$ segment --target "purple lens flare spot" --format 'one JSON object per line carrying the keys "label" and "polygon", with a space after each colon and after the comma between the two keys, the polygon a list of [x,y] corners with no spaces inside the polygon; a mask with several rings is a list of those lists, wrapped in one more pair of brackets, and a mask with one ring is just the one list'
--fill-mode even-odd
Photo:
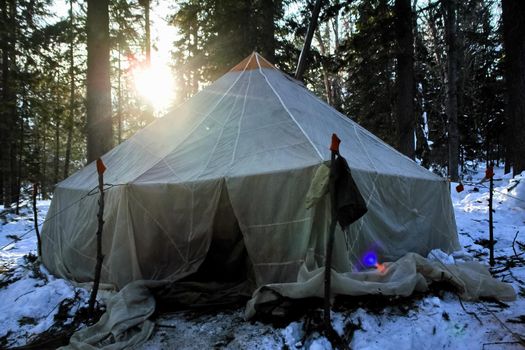
{"label": "purple lens flare spot", "polygon": [[367,267],[374,267],[376,266],[378,262],[378,258],[376,252],[372,251],[368,251],[364,253],[361,259],[362,264]]}

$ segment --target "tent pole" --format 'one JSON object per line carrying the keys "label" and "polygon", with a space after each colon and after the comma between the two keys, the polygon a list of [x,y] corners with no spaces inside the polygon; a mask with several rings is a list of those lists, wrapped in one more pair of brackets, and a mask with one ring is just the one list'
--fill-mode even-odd
{"label": "tent pole", "polygon": [[493,214],[493,201],[494,183],[494,179],[493,162],[490,162],[485,176],[489,178],[489,237],[489,248],[490,246],[489,255],[489,263],[492,268],[495,264],[494,253],[494,237]]}
{"label": "tent pole", "polygon": [[103,219],[104,211],[104,180],[103,173],[105,172],[106,168],[102,160],[99,157],[96,162],[98,175],[98,187],[100,195],[99,200],[99,210],[97,214],[98,222],[98,226],[96,234],[96,241],[97,245],[96,250],[96,262],[93,289],[92,289],[88,304],[88,315],[92,321],[94,318],[94,309],[101,276],[102,265],[104,257],[102,253],[102,235],[104,223]]}
{"label": "tent pole", "polygon": [[336,151],[332,150],[331,155],[331,159],[329,181],[329,187],[331,211],[331,221],[329,229],[328,241],[326,248],[325,264],[324,285],[324,320],[325,326],[331,328],[330,306],[331,282],[331,268],[333,248],[335,234],[335,230],[337,222],[336,214],[335,185],[335,165]]}
{"label": "tent pole", "polygon": [[310,48],[313,36],[317,26],[321,5],[321,0],[316,0],[316,2],[312,14],[311,21],[310,21],[304,45],[300,54],[298,63],[297,68],[295,74],[295,79],[302,81],[303,75],[306,68],[306,59],[308,55]]}
{"label": "tent pole", "polygon": [[330,149],[331,151],[331,158],[329,178],[330,209],[331,213],[331,221],[329,229],[325,260],[324,289],[324,321],[327,332],[332,331],[330,312],[331,278],[331,267],[332,263],[333,247],[335,236],[335,230],[337,222],[337,201],[335,192],[336,190],[336,171],[335,167],[336,159],[339,154],[339,146],[341,141],[335,133],[332,136]]}

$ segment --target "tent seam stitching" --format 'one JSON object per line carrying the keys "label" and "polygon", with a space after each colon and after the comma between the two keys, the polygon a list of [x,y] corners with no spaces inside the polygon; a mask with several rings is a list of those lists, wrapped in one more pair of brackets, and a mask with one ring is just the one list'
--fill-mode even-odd
{"label": "tent seam stitching", "polygon": [[129,192],[130,197],[134,197],[134,199],[143,210],[161,230],[169,241],[172,243],[175,249],[184,262],[187,263],[187,257],[184,257],[181,252],[176,243],[172,240],[170,236],[164,228],[152,214],[144,207],[140,201],[136,199],[132,191]]}
{"label": "tent seam stitching", "polygon": [[246,70],[247,64],[245,68],[239,75],[232,84],[221,97],[217,102],[197,125],[187,134],[185,138],[180,142],[169,152],[164,156],[160,157],[160,161],[156,163],[150,168],[145,171],[129,182],[132,183],[143,175],[150,170],[161,161],[163,161],[167,156],[173,152],[189,138],[195,131],[199,127],[203,124],[222,101],[230,91],[237,83],[244,74]]}
{"label": "tent seam stitching", "polygon": [[240,137],[240,130],[242,122],[243,121],[246,109],[247,94],[251,84],[252,72],[250,72],[249,75],[248,84],[245,92],[242,111],[241,110],[241,115],[239,119],[239,122],[237,130],[237,134],[234,148],[234,152],[233,152],[231,161],[229,166],[231,170],[231,168],[235,160],[238,146],[238,142]]}
{"label": "tent seam stitching", "polygon": [[226,126],[230,120],[234,110],[237,104],[237,98],[236,98],[228,114],[228,117],[225,122],[221,125],[221,129],[220,133],[217,138],[217,140],[204,167],[203,168],[196,177],[198,180],[208,168],[209,165],[220,141],[224,133]]}
{"label": "tent seam stitching", "polygon": [[[380,141],[380,143],[388,149],[395,152],[399,155],[413,162],[415,161],[404,154],[400,152],[385,142],[365,128],[358,123],[351,119],[350,117],[346,116],[331,106],[318,99],[317,96],[310,91],[308,89],[304,88],[308,94],[312,97],[315,102],[325,107],[329,107],[334,110],[336,115],[341,119],[353,126],[354,130],[358,127],[366,136],[370,137],[376,141]],[[420,165],[416,163],[418,168],[424,168],[419,170],[427,170]],[[438,178],[437,180],[443,180],[437,175],[430,172],[430,173]]]}
{"label": "tent seam stitching", "polygon": [[324,160],[323,156],[310,138],[307,134],[284,103],[281,97],[277,92],[271,83],[270,83],[268,78],[264,73],[259,63],[258,57],[256,54],[257,65],[258,63],[259,68],[259,72],[265,79],[268,85],[276,96],[285,110],[298,127],[314,149],[322,161],[323,160]]}
{"label": "tent seam stitching", "polygon": [[246,228],[261,228],[288,224],[305,222],[309,221],[313,219],[310,215],[309,217],[306,217],[299,219],[287,221],[274,223],[268,224],[259,224],[246,226]]}

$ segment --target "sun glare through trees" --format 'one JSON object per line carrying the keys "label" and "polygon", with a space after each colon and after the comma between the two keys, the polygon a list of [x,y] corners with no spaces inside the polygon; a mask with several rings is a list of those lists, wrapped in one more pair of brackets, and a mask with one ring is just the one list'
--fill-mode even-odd
{"label": "sun glare through trees", "polygon": [[133,75],[134,87],[141,97],[143,97],[152,107],[155,112],[165,112],[170,106],[173,100],[174,94],[174,84],[171,71],[168,66],[161,64],[154,64],[149,67],[138,67],[133,70]]}

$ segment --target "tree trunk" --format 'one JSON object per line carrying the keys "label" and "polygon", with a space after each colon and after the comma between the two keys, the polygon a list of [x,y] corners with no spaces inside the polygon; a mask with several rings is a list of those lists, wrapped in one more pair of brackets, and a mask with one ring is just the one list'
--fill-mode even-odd
{"label": "tree trunk", "polygon": [[149,68],[150,67],[151,63],[151,43],[150,22],[150,0],[144,0],[142,1],[145,11],[145,38],[146,60],[146,64]]}
{"label": "tree trunk", "polygon": [[[328,68],[326,66],[323,59],[322,58],[321,64],[323,75],[323,80],[325,88],[326,100],[328,104],[333,106],[332,95],[332,90],[330,81]],[[327,53],[322,36],[320,33],[320,31],[316,31],[315,36],[318,42],[320,52],[321,56],[326,57]],[[328,31],[328,25],[326,28],[327,28]]]}
{"label": "tree trunk", "polygon": [[[10,14],[10,25],[12,29],[10,56],[10,68],[13,72],[12,77],[12,83],[9,100],[9,113],[11,117],[11,126],[17,128],[21,122],[18,111],[17,104],[17,91],[18,87],[16,73],[17,75],[17,50],[15,49],[17,44],[17,32],[15,28],[18,24],[16,19],[17,11],[17,0],[11,0]],[[18,167],[19,155],[21,151],[18,147],[17,133],[13,132],[11,135],[11,164],[10,168],[11,175],[10,180],[11,192],[10,203],[17,203],[20,196],[20,180],[21,174]]]}
{"label": "tree trunk", "polygon": [[69,108],[69,112],[66,125],[67,134],[63,177],[67,178],[69,174],[69,165],[71,157],[71,152],[73,132],[73,125],[75,109],[75,83],[74,60],[74,33],[73,0],[69,0],[70,4],[69,14],[70,18],[69,49],[69,59],[70,91]]}
{"label": "tree trunk", "polygon": [[[151,0],[141,0],[140,3],[144,8],[145,20],[145,43],[146,63],[146,67],[148,70],[151,66],[151,42],[150,19],[150,8]],[[151,122],[153,119],[153,113],[154,109],[151,101],[146,99],[146,108],[144,114],[144,118],[147,123]]]}
{"label": "tree trunk", "polygon": [[447,89],[446,112],[448,123],[448,139],[449,143],[448,168],[449,177],[453,181],[458,181],[459,177],[458,165],[459,163],[459,139],[457,109],[457,82],[458,78],[457,59],[456,28],[456,9],[457,7],[456,0],[445,0],[445,32],[447,47]]}
{"label": "tree trunk", "polygon": [[20,121],[19,132],[18,152],[17,161],[17,170],[15,194],[16,210],[16,214],[19,215],[20,211],[19,212],[20,207],[22,179],[22,174],[23,154],[22,150],[24,149],[24,144],[25,140],[24,135],[25,132],[24,127],[24,121],[21,117]]}
{"label": "tree trunk", "polygon": [[58,113],[57,112],[55,119],[55,142],[54,157],[53,170],[54,168],[53,175],[53,184],[54,184],[58,183],[59,179],[59,175],[60,155],[60,118]]}
{"label": "tree trunk", "polygon": [[87,154],[88,162],[91,162],[101,156],[112,148],[112,121],[110,76],[109,53],[109,19],[108,8],[109,0],[88,0],[87,27],[87,46],[88,50],[87,71]]}
{"label": "tree trunk", "polygon": [[16,44],[16,0],[2,0],[1,4],[2,12],[2,102],[1,115],[0,117],[2,125],[2,150],[0,159],[2,171],[2,192],[3,196],[2,201],[5,207],[9,207],[15,200],[19,192],[18,186],[17,157],[18,157],[16,137],[17,133],[11,130],[17,130],[18,123],[17,116],[15,84],[14,76],[16,61],[16,53],[14,49]]}
{"label": "tree trunk", "polygon": [[118,134],[118,138],[117,140],[118,144],[122,143],[122,78],[121,57],[121,53],[120,34],[119,36],[119,40],[117,43],[118,56],[117,58],[118,62],[117,71],[117,112],[118,128],[117,130]]}
{"label": "tree trunk", "polygon": [[397,95],[396,118],[397,124],[398,150],[413,160],[415,156],[414,136],[415,126],[414,103],[414,39],[412,27],[412,13],[410,0],[396,0],[394,6],[397,49],[396,85]]}
{"label": "tree trunk", "polygon": [[[333,104],[333,107],[339,111],[342,111],[343,95],[342,91],[340,78],[337,73],[331,76],[330,86],[331,94],[332,92],[331,100]],[[333,43],[334,45],[334,57],[341,57],[340,47],[339,32],[339,16],[338,14],[331,20],[334,39]],[[350,35],[352,35],[351,30],[350,31]]]}
{"label": "tree trunk", "polygon": [[275,0],[266,0],[261,2],[261,28],[262,32],[260,34],[261,39],[260,48],[262,56],[274,64],[275,58],[275,22],[274,18],[275,12]]}
{"label": "tree trunk", "polygon": [[7,35],[8,21],[8,9],[6,0],[0,0],[1,21],[0,34],[0,42],[2,53],[2,60],[1,85],[0,85],[2,93],[1,97],[2,101],[2,107],[0,110],[0,148],[3,152],[0,152],[0,203],[6,205],[7,205],[6,200],[5,186],[7,181],[7,169],[6,167],[7,161],[5,149],[6,149],[8,132],[8,121],[7,110],[5,107],[7,103],[7,97],[6,92],[8,88],[7,84],[9,69],[8,65],[9,61],[8,59],[9,39]]}
{"label": "tree trunk", "polygon": [[[456,17],[455,22],[455,39],[456,61],[455,60],[456,73],[456,126],[458,135],[457,146],[459,158],[458,163],[458,172],[460,172],[463,168],[464,157],[462,155],[461,145],[466,143],[461,141],[465,138],[460,133],[459,128],[460,122],[459,118],[467,113],[470,113],[465,110],[468,108],[465,104],[465,98],[468,102],[468,97],[465,96],[465,88],[468,78],[474,73],[469,71],[471,70],[471,63],[466,60],[466,55],[468,55],[468,49],[465,47],[466,43],[466,37],[462,30],[457,28],[461,28],[461,20],[464,24],[469,19],[465,19],[465,15],[458,7],[457,1],[455,4]],[[472,16],[471,21],[479,21],[479,18]]]}
{"label": "tree trunk", "polygon": [[[418,157],[421,161],[422,166],[428,167],[430,162],[429,159],[430,149],[428,143],[428,135],[426,127],[428,124],[425,118],[426,108],[426,103],[424,96],[426,88],[425,84],[425,80],[421,78],[422,72],[422,64],[416,59],[414,59],[414,70],[415,90],[414,109],[416,118],[415,135],[416,133],[415,157]],[[417,11],[417,0],[414,0],[412,4],[412,25],[414,37],[414,56],[417,57],[420,52],[426,49],[422,41],[421,34],[418,27],[416,11]]]}
{"label": "tree trunk", "polygon": [[195,14],[195,20],[190,30],[192,39],[190,47],[190,54],[192,57],[193,66],[191,70],[191,76],[189,84],[190,84],[189,93],[186,97],[192,96],[198,92],[199,88],[199,81],[200,79],[198,65],[197,63],[199,59],[197,55],[199,51],[198,48],[199,37],[198,34],[198,26],[196,23],[197,19]]}
{"label": "tree trunk", "polygon": [[40,169],[41,179],[40,177],[41,191],[42,199],[48,199],[48,193],[50,192],[49,183],[47,179],[47,139],[46,135],[47,131],[47,123],[42,121],[42,143],[40,151],[41,156],[40,163]]}
{"label": "tree trunk", "polygon": [[513,169],[513,174],[516,175],[525,170],[525,2],[516,0],[502,0],[503,38],[505,53],[505,74],[507,90],[507,104],[506,108],[507,124],[507,148]]}
{"label": "tree trunk", "polygon": [[295,79],[302,80],[305,69],[306,71],[307,58],[309,54],[312,39],[315,31],[317,27],[318,19],[321,7],[321,0],[316,0],[316,2],[313,10],[304,44],[301,52],[299,58],[298,63],[295,74]]}

